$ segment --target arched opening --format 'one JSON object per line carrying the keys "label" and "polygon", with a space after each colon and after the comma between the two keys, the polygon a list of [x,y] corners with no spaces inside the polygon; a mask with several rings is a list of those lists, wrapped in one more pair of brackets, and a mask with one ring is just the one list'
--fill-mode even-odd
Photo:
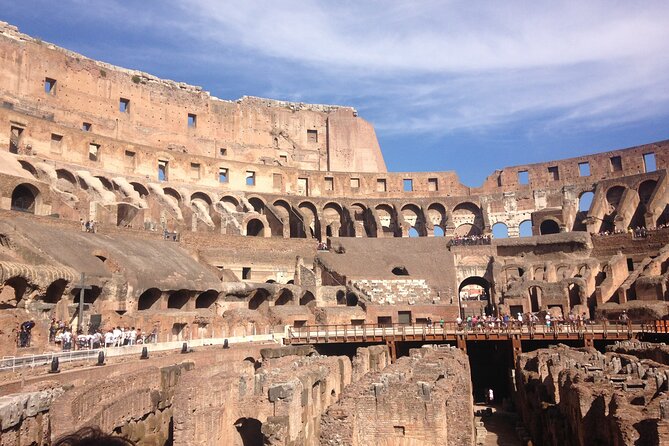
{"label": "arched opening", "polygon": [[326,226],[326,232],[328,236],[345,236],[345,231],[343,221],[343,211],[337,203],[327,203],[323,209],[323,216]]}
{"label": "arched opening", "polygon": [[114,190],[114,186],[110,180],[105,177],[101,176],[97,176],[94,178],[97,178],[101,183],[105,190],[113,192]]}
{"label": "arched opening", "polygon": [[433,203],[428,206],[427,214],[427,218],[432,224],[435,228],[440,227],[443,232],[443,227],[445,227],[447,219],[445,207],[440,203]]}
{"label": "arched opening", "polygon": [[483,312],[490,304],[490,283],[482,277],[478,276],[470,276],[462,281],[459,286],[458,291],[460,310],[461,315],[465,315],[465,309],[467,309],[470,314],[477,314]]}
{"label": "arched opening", "polygon": [[149,192],[147,188],[141,184],[136,182],[131,182],[130,184],[132,185],[134,190],[139,194],[140,198],[144,198],[148,196]]}
{"label": "arched opening", "polygon": [[559,225],[556,221],[549,219],[548,220],[544,220],[540,225],[540,234],[543,235],[554,234],[558,234],[560,231]]}
{"label": "arched opening", "polygon": [[46,292],[44,298],[44,302],[53,304],[58,303],[62,296],[64,292],[68,282],[64,279],[58,279],[52,283],[47,287]]}
{"label": "arched opening", "polygon": [[282,290],[281,291],[279,295],[275,301],[275,306],[285,305],[288,304],[293,301],[294,297],[292,291],[286,288]]}
{"label": "arched opening", "polygon": [[301,202],[298,207],[303,216],[305,226],[309,229],[311,237],[316,237],[320,242],[321,238],[321,227],[320,222],[318,216],[317,210],[314,204],[310,202]]}
{"label": "arched opening", "polygon": [[358,297],[355,293],[349,292],[346,295],[346,305],[349,306],[357,306],[359,301]]}
{"label": "arched opening", "polygon": [[378,204],[375,208],[379,222],[382,231],[383,237],[392,237],[396,236],[397,221],[394,208],[387,204]]}
{"label": "arched opening", "polygon": [[247,236],[260,237],[264,236],[264,225],[262,221],[256,218],[251,219],[247,222],[246,233]]}
{"label": "arched opening", "polygon": [[205,308],[209,308],[214,305],[218,298],[218,292],[214,290],[209,290],[202,293],[196,298],[195,305],[196,309]]}
{"label": "arched opening", "polygon": [[508,227],[505,223],[501,222],[496,222],[492,227],[493,238],[498,239],[504,238],[508,238]]}
{"label": "arched opening", "polygon": [[[97,286],[93,286],[89,289],[84,289],[84,303],[89,304],[94,304],[101,294],[103,289]],[[75,288],[71,290],[72,300],[75,304],[79,302],[81,288]]]}
{"label": "arched opening", "polygon": [[274,208],[274,212],[279,218],[277,223],[280,224],[276,231],[279,236],[283,233],[283,229],[287,224],[289,238],[305,238],[304,225],[302,220],[297,215],[291,204],[290,204],[284,200],[276,200],[273,204]]}
{"label": "arched opening", "polygon": [[240,418],[234,423],[238,436],[234,446],[261,446],[265,443],[266,439],[262,432],[262,424],[259,420],[252,418]]}
{"label": "arched opening", "polygon": [[594,197],[594,193],[589,191],[581,194],[579,198],[579,206],[578,208],[580,212],[584,212],[587,213],[591,207],[592,201]]}
{"label": "arched opening", "polygon": [[248,307],[251,310],[257,310],[264,309],[269,306],[269,298],[270,294],[267,290],[263,289],[258,289],[254,293],[252,298],[249,300]]}
{"label": "arched opening", "polygon": [[239,203],[237,199],[231,196],[225,196],[220,199],[219,204],[220,202],[220,207],[222,208],[229,213],[238,212],[239,208]]}
{"label": "arched opening", "polygon": [[188,301],[191,293],[187,290],[179,290],[171,293],[168,299],[168,309],[182,309],[186,305]]}
{"label": "arched opening", "polygon": [[17,211],[35,213],[36,201],[39,191],[34,186],[27,184],[20,184],[13,190],[11,198],[11,210]]}
{"label": "arched opening", "polygon": [[19,160],[19,162],[22,168],[28,172],[34,177],[38,177],[37,172],[33,165],[28,162],[23,160]]}
{"label": "arched opening", "polygon": [[425,226],[425,222],[422,210],[417,205],[411,204],[407,204],[401,208],[402,218],[403,216],[404,221],[410,225],[409,233],[409,237],[416,237],[420,236],[424,234]]}
{"label": "arched opening", "polygon": [[14,277],[7,280],[0,291],[0,309],[5,308],[16,308],[26,293],[28,286],[26,279],[19,277]]}
{"label": "arched opening", "polygon": [[541,303],[542,291],[540,287],[536,286],[529,287],[529,291],[530,305],[531,312],[539,312],[541,307]]}
{"label": "arched opening", "polygon": [[167,196],[171,197],[176,200],[177,203],[180,204],[182,200],[181,196],[176,190],[172,188],[167,187],[163,189],[164,194]]}
{"label": "arched opening", "polygon": [[196,192],[191,195],[190,200],[191,202],[195,201],[199,201],[209,206],[213,203],[212,202],[211,198],[206,193],[202,192]]}
{"label": "arched opening", "polygon": [[150,288],[142,293],[139,297],[138,302],[138,310],[148,310],[152,308],[159,300],[162,294],[160,290],[156,288]]}
{"label": "arched opening", "polygon": [[645,216],[648,210],[647,206],[651,199],[657,185],[657,181],[653,180],[646,180],[641,183],[638,188],[639,202],[630,223],[630,227],[634,228],[639,227],[645,228],[646,226]]}
{"label": "arched opening", "polygon": [[444,237],[445,235],[444,229],[442,227],[438,226],[434,226],[434,231],[433,233],[435,237]]}
{"label": "arched opening", "polygon": [[581,305],[580,291],[580,287],[573,283],[571,283],[568,287],[569,302],[570,308],[574,309],[573,308],[577,305]]}
{"label": "arched opening", "polygon": [[342,290],[338,290],[336,293],[336,299],[337,305],[345,305],[346,303],[346,293]]}
{"label": "arched opening", "polygon": [[263,214],[265,209],[265,204],[260,198],[256,197],[251,197],[247,199],[249,203],[252,207],[254,211],[258,213]]}
{"label": "arched opening", "polygon": [[299,305],[306,305],[312,303],[310,302],[315,302],[315,298],[313,294],[309,291],[306,291],[302,297],[300,299]]}
{"label": "arched opening", "polygon": [[465,223],[457,227],[454,232],[454,235],[460,237],[467,237],[481,235],[481,232],[479,227],[469,223]]}
{"label": "arched opening", "polygon": [[519,226],[519,236],[522,237],[528,237],[532,236],[532,224],[530,220],[524,220]]}
{"label": "arched opening", "polygon": [[483,223],[483,216],[481,210],[476,204],[469,202],[463,202],[454,207],[452,214],[453,224],[456,228],[456,235],[461,236],[470,236],[479,235],[482,233]]}

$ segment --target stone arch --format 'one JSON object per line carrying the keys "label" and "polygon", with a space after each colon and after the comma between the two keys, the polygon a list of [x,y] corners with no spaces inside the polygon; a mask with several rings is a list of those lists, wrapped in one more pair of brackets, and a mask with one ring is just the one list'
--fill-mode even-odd
{"label": "stone arch", "polygon": [[489,307],[491,304],[490,294],[491,286],[490,282],[481,276],[470,276],[461,281],[458,287],[458,301],[460,309],[460,314],[462,314],[464,307],[462,303],[464,301],[474,301],[483,302],[484,307]]}
{"label": "stone arch", "polygon": [[28,183],[23,183],[18,185],[13,189],[11,197],[11,209],[17,211],[26,212],[35,214],[39,204],[41,196],[39,189],[33,185]]}
{"label": "stone arch", "polygon": [[207,205],[207,206],[211,206],[212,204],[212,200],[210,196],[206,193],[204,192],[198,191],[191,194],[190,200],[191,202],[196,201],[200,201]]}
{"label": "stone arch", "polygon": [[100,175],[94,177],[100,181],[100,182],[105,190],[112,192],[114,192],[114,186],[112,182],[112,181],[105,177]]}
{"label": "stone arch", "polygon": [[176,190],[174,188],[168,187],[164,187],[163,191],[165,195],[171,197],[176,200],[176,202],[180,205],[182,201],[182,197],[180,193]]}
{"label": "stone arch", "polygon": [[375,206],[376,211],[382,231],[383,237],[393,237],[398,235],[398,227],[396,213],[394,207],[386,203],[382,203]]}
{"label": "stone arch", "polygon": [[335,237],[339,236],[343,236],[343,209],[338,203],[332,202],[324,204],[323,211],[323,218],[326,229],[326,235]]}
{"label": "stone arch", "polygon": [[167,303],[167,309],[183,309],[187,304],[190,298],[190,291],[183,289],[172,292],[169,296]]}
{"label": "stone arch", "polygon": [[258,288],[253,294],[251,298],[248,303],[248,310],[261,310],[266,309],[269,305],[270,292],[263,288]]}
{"label": "stone arch", "polygon": [[647,205],[648,205],[657,186],[657,180],[649,179],[640,182],[637,189],[639,198],[639,202],[631,220],[629,226],[634,228],[639,227],[646,227],[646,221],[645,216],[648,210]]}
{"label": "stone arch", "polygon": [[145,198],[149,195],[149,191],[148,190],[145,186],[140,183],[136,182],[130,182],[130,185],[132,185],[134,190],[139,194],[140,198]]}
{"label": "stone arch", "polygon": [[69,170],[62,168],[56,170],[56,177],[59,184],[67,183],[73,187],[76,187],[78,184],[77,176]]}
{"label": "stone arch", "polygon": [[300,217],[299,219],[291,204],[285,200],[279,199],[274,202],[273,205],[281,218],[283,225],[288,224],[289,230],[289,238],[305,238],[306,236],[304,232],[304,225]]}
{"label": "stone arch", "polygon": [[222,197],[219,201],[221,207],[226,211],[230,213],[239,212],[240,210],[240,202],[235,197],[227,195]]}
{"label": "stone arch", "polygon": [[401,209],[401,213],[405,222],[409,224],[412,229],[413,227],[416,231],[418,236],[427,236],[426,226],[425,222],[425,218],[421,208],[413,203],[409,203],[404,205]]}
{"label": "stone arch", "polygon": [[608,210],[607,214],[613,214],[617,209],[619,205],[623,195],[627,187],[616,185],[611,187],[607,190],[605,195],[608,206]]}
{"label": "stone arch", "polygon": [[567,286],[569,305],[570,309],[573,309],[575,306],[583,304],[581,297],[581,287],[578,283],[574,282],[569,282]]}
{"label": "stone arch", "polygon": [[501,222],[496,222],[492,227],[492,231],[494,239],[508,238],[508,227],[505,223]]}
{"label": "stone arch", "polygon": [[315,296],[310,291],[306,291],[302,296],[299,303],[301,305],[307,305],[312,303],[313,301],[315,304]]}
{"label": "stone arch", "polygon": [[318,212],[315,204],[309,201],[304,201],[297,205],[302,214],[304,219],[305,229],[309,230],[311,236],[316,238],[320,241],[322,239],[321,234],[321,226],[320,221],[318,216]]}
{"label": "stone arch", "polygon": [[233,446],[257,446],[266,444],[266,438],[262,431],[262,423],[258,420],[254,418],[239,418],[234,424],[237,434]]}
{"label": "stone arch", "polygon": [[583,191],[579,196],[579,201],[578,210],[587,214],[591,206],[595,194],[591,191]]}
{"label": "stone arch", "polygon": [[34,177],[37,178],[38,174],[36,169],[32,164],[27,161],[23,160],[19,160],[20,166]]}
{"label": "stone arch", "polygon": [[484,225],[483,222],[483,215],[481,209],[476,204],[466,201],[468,202],[461,202],[453,208],[452,215],[453,224],[456,229],[456,235],[464,236],[479,235],[482,233]]}
{"label": "stone arch", "polygon": [[353,231],[356,236],[360,236],[364,232],[365,237],[376,237],[377,234],[376,229],[376,223],[372,215],[367,206],[360,202],[356,202],[348,207],[351,214],[351,222]]}
{"label": "stone arch", "polygon": [[3,286],[0,290],[0,309],[5,308],[16,308],[26,295],[29,287],[28,281],[24,278],[19,276],[14,276],[5,281]]}
{"label": "stone arch", "polygon": [[[84,289],[84,303],[90,304],[94,304],[100,296],[102,292],[102,288],[97,286],[93,286],[89,289]],[[79,301],[81,288],[76,287],[71,290],[72,303],[78,303]]]}
{"label": "stone arch", "polygon": [[68,281],[64,279],[57,279],[48,286],[45,293],[44,298],[44,302],[54,304],[58,303],[62,297],[64,293],[68,283]]}
{"label": "stone arch", "polygon": [[208,290],[203,292],[196,298],[195,303],[195,309],[205,308],[209,308],[216,303],[219,293],[215,290]]}
{"label": "stone arch", "polygon": [[435,228],[440,227],[444,231],[445,231],[447,220],[446,208],[443,204],[436,202],[429,205],[427,209],[427,219]]}
{"label": "stone arch", "polygon": [[546,219],[540,223],[540,235],[557,234],[560,232],[560,227],[558,222],[553,219]]}
{"label": "stone arch", "polygon": [[266,205],[264,200],[261,198],[256,196],[252,196],[248,198],[248,201],[250,205],[251,205],[254,211],[260,214],[264,214],[265,208]]}
{"label": "stone arch", "polygon": [[533,235],[532,232],[532,225],[531,220],[523,220],[519,225],[519,237],[528,237]]}
{"label": "stone arch", "polygon": [[287,288],[283,288],[279,293],[278,297],[275,300],[274,305],[276,306],[285,305],[290,303],[294,301],[294,296],[293,292],[289,289]]}
{"label": "stone arch", "polygon": [[137,303],[137,309],[141,311],[142,310],[146,310],[153,309],[155,304],[161,299],[162,293],[159,289],[155,288],[151,288],[144,291],[139,297]]}
{"label": "stone arch", "polygon": [[261,237],[265,237],[265,226],[262,220],[255,218],[249,218],[247,221],[245,226],[246,236]]}

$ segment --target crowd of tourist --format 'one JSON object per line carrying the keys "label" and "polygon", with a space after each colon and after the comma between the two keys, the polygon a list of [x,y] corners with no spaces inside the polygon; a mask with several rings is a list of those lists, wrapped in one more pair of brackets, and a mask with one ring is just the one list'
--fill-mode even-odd
{"label": "crowd of tourist", "polygon": [[663,229],[669,228],[669,224],[662,224],[655,227],[647,228],[638,226],[634,228],[630,227],[625,231],[618,229],[611,231],[601,231],[598,233],[591,235],[600,236],[606,236],[624,234],[629,234],[636,238],[647,238],[652,232],[657,231]]}
{"label": "crowd of tourist", "polygon": [[[84,334],[82,331],[74,332],[69,325],[59,320],[52,318],[49,328],[49,342],[57,346],[66,351],[71,350],[77,350],[113,347],[120,347],[139,344],[152,343],[157,342],[157,330],[155,329],[150,333],[144,333],[141,328],[116,326],[104,332],[97,328],[90,328],[88,334]],[[18,345],[22,348],[30,347],[31,335],[31,330],[35,326],[35,322],[31,320],[22,323],[19,328],[18,333]]]}
{"label": "crowd of tourist", "polygon": [[576,330],[594,322],[587,318],[586,313],[578,314],[571,311],[565,319],[563,316],[555,316],[547,313],[541,318],[538,313],[527,312],[529,313],[519,313],[515,316],[507,314],[500,316],[485,315],[479,316],[468,316],[464,319],[459,316],[455,320],[458,329],[480,331],[489,330],[503,330],[511,328],[517,328],[528,327],[533,328],[544,325],[547,328],[554,328],[559,330],[566,329]]}
{"label": "crowd of tourist", "polygon": [[454,236],[449,242],[449,246],[464,246],[483,245],[487,245],[491,244],[492,237],[489,235],[473,235],[469,236]]}

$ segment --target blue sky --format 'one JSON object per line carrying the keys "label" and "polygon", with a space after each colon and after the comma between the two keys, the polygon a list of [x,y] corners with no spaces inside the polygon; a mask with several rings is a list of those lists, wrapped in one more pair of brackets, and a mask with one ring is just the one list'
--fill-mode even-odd
{"label": "blue sky", "polygon": [[389,171],[456,171],[465,185],[477,186],[496,169],[511,165],[545,161],[669,139],[669,1],[478,1],[276,1],[161,1],[0,0],[0,19],[18,26],[22,31],[96,59],[204,87],[215,96],[228,100],[250,95],[305,102],[350,105],[375,126]]}

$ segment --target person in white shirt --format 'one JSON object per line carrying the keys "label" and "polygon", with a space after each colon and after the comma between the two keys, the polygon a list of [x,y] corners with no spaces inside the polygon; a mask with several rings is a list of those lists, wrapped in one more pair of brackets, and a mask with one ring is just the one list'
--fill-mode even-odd
{"label": "person in white shirt", "polygon": [[122,333],[120,327],[117,326],[113,331],[113,345],[116,347],[120,346],[122,342]]}
{"label": "person in white shirt", "polygon": [[137,337],[137,332],[134,327],[133,326],[129,334],[129,345],[135,345]]}
{"label": "person in white shirt", "polygon": [[105,333],[104,338],[104,343],[105,347],[108,347],[113,346],[114,342],[114,335],[112,331],[110,330],[109,330]]}

